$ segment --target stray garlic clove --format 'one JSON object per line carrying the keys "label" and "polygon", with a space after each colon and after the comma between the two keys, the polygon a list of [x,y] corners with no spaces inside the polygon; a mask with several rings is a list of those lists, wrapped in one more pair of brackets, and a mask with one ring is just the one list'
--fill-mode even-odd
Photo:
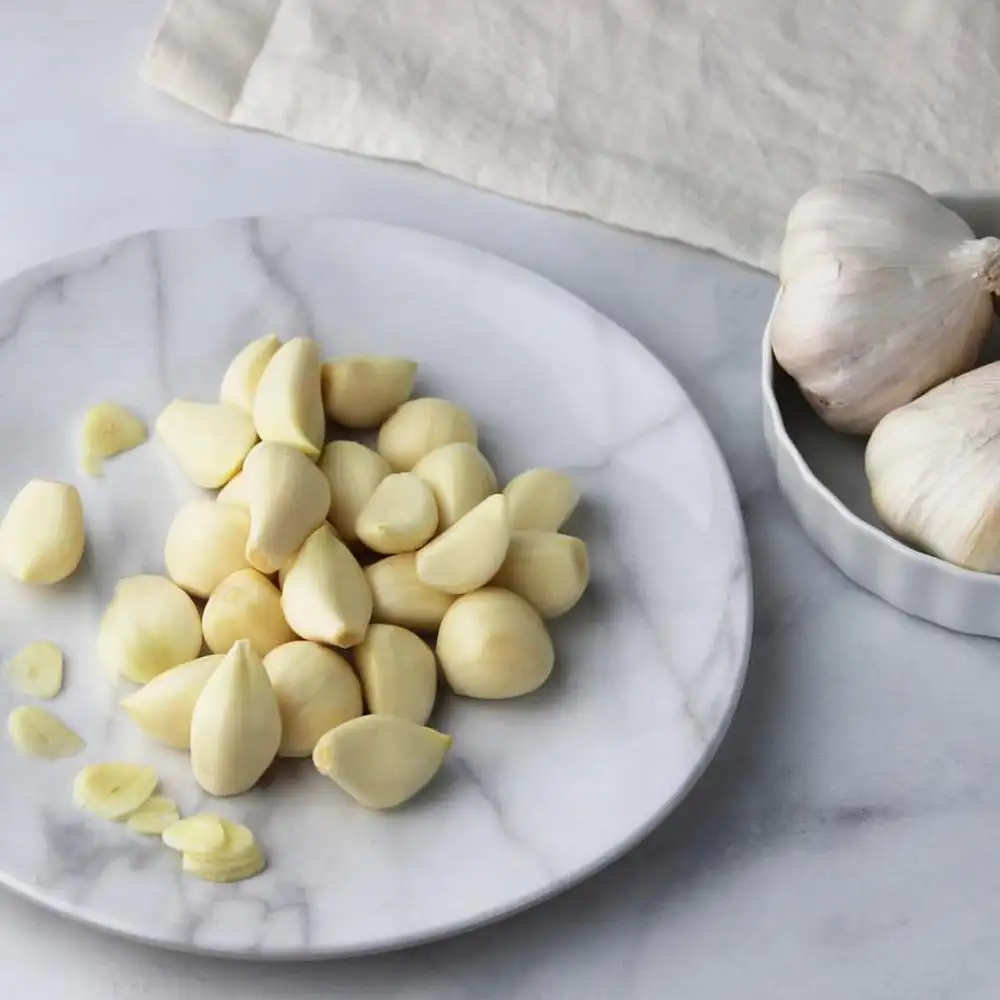
{"label": "stray garlic clove", "polygon": [[456,694],[483,699],[512,698],[532,692],[546,682],[554,666],[553,644],[540,616],[526,601],[514,594],[493,586],[461,597],[452,605],[441,624],[436,645],[436,654],[446,680]]}
{"label": "stray garlic clove", "polygon": [[253,404],[253,420],[261,440],[288,445],[311,457],[318,456],[323,445],[326,427],[322,398],[318,349],[315,342],[306,338],[295,338],[283,344],[270,360],[259,380]]}
{"label": "stray garlic clove", "polygon": [[190,727],[195,705],[210,676],[225,658],[220,654],[211,654],[172,668],[160,674],[134,693],[122,700],[121,705],[146,735],[175,749],[188,749],[190,745]]}
{"label": "stray garlic clove", "polygon": [[434,495],[438,507],[440,528],[446,529],[497,490],[497,479],[487,460],[474,445],[464,442],[456,442],[436,449],[423,457],[413,468],[413,472],[427,483]]}
{"label": "stray garlic clove", "polygon": [[351,543],[357,539],[356,524],[359,515],[379,484],[391,471],[387,462],[375,452],[358,443],[350,441],[333,441],[326,445],[320,459],[319,466],[326,476],[330,486],[330,504],[328,519],[342,539]]}
{"label": "stray garlic clove", "polygon": [[167,533],[164,555],[167,574],[177,584],[196,597],[208,597],[226,577],[249,565],[244,554],[250,529],[250,515],[245,507],[208,501],[197,501],[182,507],[176,514]]}
{"label": "stray garlic clove", "polygon": [[184,819],[180,819],[165,829],[162,834],[163,843],[171,849],[183,853],[211,854],[221,849],[226,841],[226,830],[221,819],[213,814],[200,813]]}
{"label": "stray garlic clove", "polygon": [[282,610],[280,593],[271,581],[254,569],[244,569],[232,574],[223,581],[210,596],[203,612],[202,625],[206,644],[212,652],[226,654],[238,640],[247,639],[259,657],[264,657],[271,649],[296,638]]}
{"label": "stray garlic clove", "polygon": [[104,460],[137,447],[147,440],[146,426],[132,413],[119,405],[105,402],[91,407],[85,414],[82,429],[82,468],[90,476],[102,475]]}
{"label": "stray garlic clove", "polygon": [[202,642],[201,624],[197,610],[190,596],[167,578],[151,575],[141,575],[122,579],[117,585],[114,597],[105,612],[100,624],[98,636],[98,656],[110,677],[121,676],[143,685],[168,669],[191,660],[198,655]]}
{"label": "stray garlic clove", "polygon": [[260,658],[247,640],[238,640],[209,679],[196,703],[191,722],[190,746],[192,771],[199,786],[210,794],[218,796],[238,795],[252,788],[275,759],[282,736],[281,718],[275,693]]}
{"label": "stray garlic clove", "polygon": [[433,709],[437,690],[437,665],[432,649],[414,633],[398,626],[386,624],[372,624],[364,640],[355,650],[354,656],[369,711],[374,714],[392,715],[422,725],[427,722]]}
{"label": "stray garlic clove", "polygon": [[84,517],[81,500],[76,488],[67,484],[33,479],[24,486],[11,503],[0,525],[0,567],[11,576],[25,583],[46,585],[58,582],[72,574],[82,559],[85,543]]}
{"label": "stray garlic clove", "polygon": [[256,441],[257,437],[252,419],[242,410],[222,404],[208,404],[178,399],[171,402],[162,412],[156,422],[156,433],[188,479],[196,485],[205,488],[220,488],[239,471],[246,456]]}
{"label": "stray garlic clove", "polygon": [[417,550],[434,536],[438,522],[437,505],[429,487],[422,479],[411,473],[395,473],[383,479],[358,517],[356,528],[358,538],[373,551],[383,554],[392,554]]}
{"label": "stray garlic clove", "polygon": [[222,845],[208,852],[198,851],[185,851],[183,855],[183,871],[187,874],[209,881],[220,883],[229,883],[248,879],[260,873],[266,867],[266,860],[249,827],[223,819],[219,822],[224,834]]}
{"label": "stray garlic clove", "polygon": [[330,486],[324,473],[300,451],[286,445],[261,441],[247,456],[242,473],[249,507],[250,529],[246,545],[246,559],[258,570],[267,574],[276,572],[300,549],[308,535],[326,520],[330,502]]}
{"label": "stray garlic clove", "polygon": [[84,740],[51,712],[37,706],[23,706],[13,710],[8,717],[8,733],[15,748],[24,756],[52,760],[75,756],[85,748]]}
{"label": "stray garlic clove", "polygon": [[220,402],[252,414],[257,387],[264,371],[281,346],[281,341],[275,334],[269,334],[252,341],[238,352],[224,374],[220,391]]}
{"label": "stray garlic clove", "polygon": [[302,638],[335,646],[348,647],[355,645],[364,638],[372,614],[372,594],[364,573],[350,551],[325,524],[311,534],[286,571],[281,598],[281,605],[289,625]]}
{"label": "stray garlic clove", "polygon": [[381,427],[378,437],[378,451],[395,471],[410,471],[425,455],[447,444],[461,441],[476,446],[478,437],[474,422],[464,409],[444,399],[430,397],[411,400],[399,407]]}
{"label": "stray garlic clove", "polygon": [[525,599],[544,618],[554,618],[570,610],[581,598],[589,581],[589,564],[586,545],[578,538],[553,532],[533,531],[520,531],[512,534],[505,561],[491,583],[512,592]]}
{"label": "stray garlic clove", "polygon": [[221,489],[216,496],[215,503],[226,504],[231,504],[239,506],[248,506],[249,502],[246,493],[246,486],[243,473],[241,470],[227,483]]}
{"label": "stray garlic clove", "polygon": [[354,428],[376,428],[411,396],[417,367],[415,362],[399,357],[360,356],[337,358],[325,363],[321,370],[323,398],[326,413],[331,419],[344,426]]}
{"label": "stray garlic clove", "polygon": [[504,491],[507,501],[510,526],[512,531],[531,530],[553,532],[558,531],[574,511],[580,499],[578,488],[572,478],[562,471],[545,468],[536,468],[525,471],[510,481]]}
{"label": "stray garlic clove", "polygon": [[486,499],[442,534],[416,553],[416,570],[421,583],[451,595],[467,593],[485,585],[499,571],[506,554],[510,537],[504,496],[498,494]]}
{"label": "stray garlic clove", "polygon": [[73,788],[74,803],[80,808],[104,819],[114,820],[121,819],[138,810],[153,796],[158,784],[158,776],[150,766],[123,763],[106,763],[85,766],[75,777]]}
{"label": "stray garlic clove", "polygon": [[367,567],[364,572],[372,593],[373,601],[373,621],[398,625],[408,629],[431,632],[436,631],[445,614],[455,598],[430,587],[420,581],[417,575],[414,553],[404,553],[383,559]]}
{"label": "stray garlic clove", "polygon": [[128,817],[126,824],[130,830],[137,833],[153,836],[161,836],[163,832],[180,819],[179,813],[175,802],[170,798],[154,795],[149,799],[135,812]]}
{"label": "stray garlic clove", "polygon": [[313,761],[318,771],[332,780],[364,807],[377,810],[394,808],[412,798],[428,784],[440,769],[453,741],[451,737],[401,718],[387,715],[367,715],[345,723],[325,734],[317,743],[313,755]]}
{"label": "stray garlic clove", "polygon": [[277,699],[282,721],[282,737],[278,757],[309,757],[318,739],[330,729],[363,713],[362,691],[357,676],[342,656],[313,642],[295,641],[275,648],[263,660]]}
{"label": "stray garlic clove", "polygon": [[38,641],[28,644],[16,653],[6,665],[3,672],[8,683],[14,690],[29,696],[47,699],[54,698],[61,691],[63,680],[63,655],[59,647],[50,642]]}

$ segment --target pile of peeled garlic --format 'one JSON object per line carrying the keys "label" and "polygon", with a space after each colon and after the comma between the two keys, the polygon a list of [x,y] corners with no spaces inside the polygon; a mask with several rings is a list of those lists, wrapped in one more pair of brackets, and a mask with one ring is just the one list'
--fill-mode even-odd
{"label": "pile of peeled garlic", "polygon": [[894,175],[869,172],[818,186],[801,197],[789,215],[779,265],[781,288],[769,326],[775,360],[795,379],[804,396],[827,424],[840,431],[869,435],[864,461],[873,503],[882,520],[898,537],[948,562],[974,570],[1000,573],[1000,362],[977,367],[993,321],[993,295],[1000,291],[1000,238],[977,238],[966,222],[918,186]]}
{"label": "pile of peeled garlic", "polygon": [[[172,401],[156,419],[156,436],[189,480],[216,493],[178,509],[165,538],[163,574],[122,578],[100,622],[96,652],[107,675],[138,685],[121,706],[147,737],[189,753],[195,782],[212,796],[235,796],[251,790],[277,758],[310,758],[317,769],[363,806],[382,810],[400,805],[426,787],[441,767],[453,739],[428,726],[438,696],[439,674],[456,695],[485,699],[515,698],[540,688],[554,668],[554,648],[544,621],[571,610],[590,580],[584,542],[559,531],[580,500],[573,481],[557,469],[529,469],[500,489],[469,413],[443,398],[412,398],[416,363],[391,357],[337,358],[322,365],[315,341],[267,336],[245,346],[224,373],[218,402]],[[185,852],[185,870],[206,877],[247,877],[264,867],[251,835],[213,817],[181,820],[172,801],[155,796],[156,777],[135,765],[109,763],[110,772],[91,776],[80,806],[143,831],[162,832],[169,845]],[[83,512],[75,487],[34,481],[14,500],[0,526],[0,566],[25,582],[49,583],[72,574],[83,553]],[[89,412],[84,425],[84,469],[98,475],[104,460],[145,440],[144,427],[113,403]],[[13,714],[8,725],[16,746],[29,755],[54,758],[78,753],[84,742],[52,714],[26,705]],[[12,660],[22,693],[52,690],[52,676],[26,676],[44,657],[36,648]],[[374,448],[348,438],[327,440],[327,422],[336,427],[375,432]]]}

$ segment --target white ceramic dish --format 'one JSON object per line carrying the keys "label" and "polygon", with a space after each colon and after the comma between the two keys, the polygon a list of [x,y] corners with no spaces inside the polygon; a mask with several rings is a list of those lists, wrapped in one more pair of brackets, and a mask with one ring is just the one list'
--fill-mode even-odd
{"label": "white ceramic dish", "polygon": [[[704,423],[681,388],[636,341],[578,300],[535,275],[477,251],[412,232],[357,221],[229,222],[201,231],[144,235],[47,265],[0,288],[0,433],[5,443],[0,498],[9,498],[29,476],[72,479],[81,485],[90,530],[86,565],[67,585],[39,591],[0,580],[0,642],[5,656],[30,639],[56,640],[68,653],[66,691],[52,706],[89,740],[83,757],[53,764],[25,760],[0,744],[0,882],[75,919],[161,945],[248,957],[308,958],[370,952],[453,933],[530,905],[586,876],[634,844],[676,805],[710,760],[735,706],[747,661],[751,619],[749,576],[740,513],[725,465]],[[505,704],[444,699],[435,723],[456,738],[446,769],[422,797],[390,815],[362,811],[305,763],[278,767],[263,790],[209,807],[252,825],[270,858],[266,874],[237,886],[219,887],[180,877],[177,857],[160,845],[76,812],[69,801],[72,776],[88,760],[150,761],[187,814],[206,803],[192,782],[186,756],[153,746],[125,718],[94,660],[96,622],[119,576],[161,570],[164,533],[176,506],[194,493],[155,442],[110,462],[104,480],[77,475],[73,424],[87,405],[107,398],[132,407],[150,421],[175,394],[212,400],[225,365],[241,344],[267,330],[313,334],[332,353],[405,353],[421,360],[420,388],[464,403],[480,422],[484,448],[504,478],[533,465],[565,466],[578,479],[587,500],[569,527],[588,540],[594,577],[585,601],[553,629],[560,661],[552,681],[538,695]],[[0,710],[20,701],[0,685]]]}
{"label": "white ceramic dish", "polygon": [[[765,436],[776,467],[779,485],[804,529],[816,544],[850,579],[902,610],[957,631],[1000,638],[1000,577],[958,568],[908,546],[885,531],[872,506],[864,470],[864,438],[837,433],[824,424],[802,397],[792,379],[773,361],[768,330],[764,330],[762,372]],[[1000,235],[1000,195],[944,194],[940,199],[969,222],[978,236]],[[994,360],[999,354],[995,333],[984,360]]]}

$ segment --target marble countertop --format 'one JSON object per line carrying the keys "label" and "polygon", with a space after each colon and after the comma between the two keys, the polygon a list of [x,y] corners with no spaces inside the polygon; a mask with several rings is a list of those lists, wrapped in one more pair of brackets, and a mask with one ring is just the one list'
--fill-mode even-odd
{"label": "marble countertop", "polygon": [[103,937],[0,893],[0,996],[57,997],[69,972],[75,1000],[205,998],[321,997],[507,1000],[702,998],[978,1000],[1000,994],[996,917],[1000,907],[1000,791],[995,783],[1000,675],[996,642],[955,636],[895,611],[853,587],[810,547],[776,491],[760,428],[757,349],[774,281],[696,252],[507,202],[398,165],[367,162],[217,126],[143,89],[134,72],[160,13],[163,0],[106,0],[97,6],[40,0],[0,10],[0,275],[71,249],[137,230],[247,214],[316,213],[363,216],[421,228],[483,247],[553,278],[629,329],[669,365],[704,412],[731,465],[747,518],[756,589],[756,644],[742,705],[718,758],[682,808],[635,852],[578,888],[504,924],[415,951],[335,964],[253,966],[168,954]]}

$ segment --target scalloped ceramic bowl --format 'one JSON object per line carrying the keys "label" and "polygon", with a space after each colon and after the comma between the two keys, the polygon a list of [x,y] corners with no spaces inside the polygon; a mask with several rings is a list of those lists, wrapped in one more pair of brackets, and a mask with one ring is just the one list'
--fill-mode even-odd
{"label": "scalloped ceramic bowl", "polygon": [[[798,521],[817,547],[853,581],[901,610],[956,631],[1000,638],[1000,576],[962,569],[914,549],[889,534],[872,507],[864,467],[865,438],[837,433],[826,425],[807,404],[794,382],[774,361],[770,346],[769,323],[764,335],[762,373],[765,437],[776,467],[778,482]],[[940,199],[969,222],[977,236],[1000,235],[1000,194],[944,194]],[[987,348],[987,360],[1000,359],[1000,344],[995,329]]]}

